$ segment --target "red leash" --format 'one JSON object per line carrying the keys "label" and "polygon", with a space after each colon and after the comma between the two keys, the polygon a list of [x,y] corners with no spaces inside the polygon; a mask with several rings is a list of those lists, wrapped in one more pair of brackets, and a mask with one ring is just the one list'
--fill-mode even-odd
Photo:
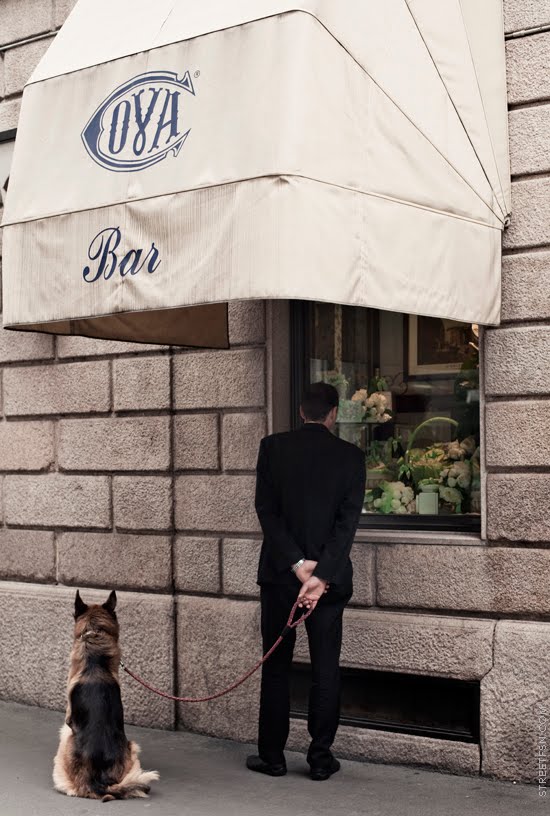
{"label": "red leash", "polygon": [[314,609],[310,609],[295,621],[293,619],[299,603],[298,598],[292,608],[286,625],[277,640],[269,650],[254,667],[249,670],[245,675],[223,690],[211,695],[198,698],[173,696],[154,687],[138,676],[125,666],[121,659],[120,665],[125,672],[144,687],[156,694],[169,700],[188,703],[197,703],[210,701],[223,696],[234,690],[242,684],[258,670],[268,659],[280,644],[289,631],[295,629],[309,617]]}

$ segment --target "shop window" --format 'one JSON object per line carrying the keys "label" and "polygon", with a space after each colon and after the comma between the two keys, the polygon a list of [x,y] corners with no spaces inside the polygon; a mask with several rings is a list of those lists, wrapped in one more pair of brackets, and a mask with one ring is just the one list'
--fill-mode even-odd
{"label": "shop window", "polygon": [[361,522],[363,526],[480,530],[480,472],[479,335],[477,325],[438,318],[414,316],[386,311],[321,303],[294,302],[293,307],[293,415],[299,423],[298,405],[304,384],[321,380],[333,384],[339,392],[340,403],[335,434],[364,450],[367,486]]}
{"label": "shop window", "polygon": [[[362,728],[367,728],[470,743],[480,743],[480,681],[466,681],[456,679],[341,667],[342,690],[341,697],[341,724]],[[311,681],[310,665],[295,663],[292,668],[291,681],[291,716],[298,719],[307,719],[308,698]]]}

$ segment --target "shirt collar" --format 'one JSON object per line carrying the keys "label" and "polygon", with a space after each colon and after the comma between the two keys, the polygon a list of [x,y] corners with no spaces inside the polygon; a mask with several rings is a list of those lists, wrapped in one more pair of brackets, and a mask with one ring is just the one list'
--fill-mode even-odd
{"label": "shirt collar", "polygon": [[306,423],[303,423],[300,429],[308,431],[327,431],[330,433],[329,429],[325,425],[321,423],[315,422],[310,422]]}

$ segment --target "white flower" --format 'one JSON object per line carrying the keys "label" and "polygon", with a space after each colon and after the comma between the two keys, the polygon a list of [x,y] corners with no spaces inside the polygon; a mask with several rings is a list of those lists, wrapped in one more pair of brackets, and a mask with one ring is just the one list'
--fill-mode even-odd
{"label": "white flower", "polygon": [[462,500],[462,496],[459,490],[455,488],[450,487],[440,486],[439,493],[442,499],[447,502],[451,504],[460,504]]}
{"label": "white flower", "polygon": [[447,452],[448,458],[455,460],[459,460],[464,458],[464,451],[461,447],[459,442],[455,440],[449,444],[448,450]]}
{"label": "white flower", "polygon": [[373,406],[379,408],[377,409],[382,413],[387,406],[387,400],[385,396],[380,392],[375,392],[369,396],[366,402],[367,406]]}
{"label": "white flower", "polygon": [[[460,461],[454,464],[451,468],[449,474],[458,485],[460,487],[465,489],[469,487],[471,482],[471,470],[468,462]],[[453,488],[455,485],[451,483],[451,478],[448,478],[448,485]]]}

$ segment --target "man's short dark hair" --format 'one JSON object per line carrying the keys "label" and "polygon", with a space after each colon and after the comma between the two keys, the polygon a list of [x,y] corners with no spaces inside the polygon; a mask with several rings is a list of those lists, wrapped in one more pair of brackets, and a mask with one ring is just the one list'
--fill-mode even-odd
{"label": "man's short dark hair", "polygon": [[337,407],[339,402],[339,394],[335,387],[324,382],[317,382],[308,386],[304,391],[301,403],[301,408],[306,419],[312,421],[323,421],[334,407]]}

